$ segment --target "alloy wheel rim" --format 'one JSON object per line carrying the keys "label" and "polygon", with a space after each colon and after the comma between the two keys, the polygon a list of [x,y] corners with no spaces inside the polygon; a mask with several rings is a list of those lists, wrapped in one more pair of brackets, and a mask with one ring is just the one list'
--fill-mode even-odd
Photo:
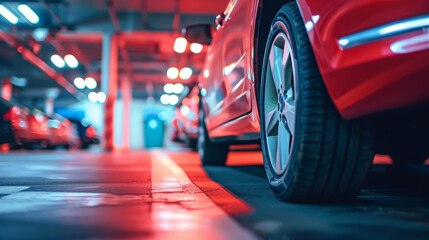
{"label": "alloy wheel rim", "polygon": [[265,76],[264,101],[264,119],[265,137],[270,163],[272,168],[277,175],[283,174],[287,168],[290,161],[293,138],[295,132],[296,106],[296,97],[295,88],[296,84],[295,66],[293,54],[290,42],[286,28],[282,26],[286,33],[280,32],[274,39],[270,47],[267,68]]}

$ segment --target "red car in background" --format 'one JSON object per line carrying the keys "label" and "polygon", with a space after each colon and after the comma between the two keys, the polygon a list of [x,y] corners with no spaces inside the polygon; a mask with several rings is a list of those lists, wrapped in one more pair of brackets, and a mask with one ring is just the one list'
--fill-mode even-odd
{"label": "red car in background", "polygon": [[76,148],[80,145],[76,130],[68,119],[61,119],[58,117],[54,119],[50,119],[47,121],[48,131],[49,129],[48,146],[50,148],[54,148],[59,146],[63,146],[67,149],[72,148]]}
{"label": "red car in background", "polygon": [[422,163],[428,157],[429,111],[428,103],[429,99],[429,5],[427,0],[365,1],[352,1],[340,0],[327,2],[314,0],[280,1],[256,0],[232,0],[224,12],[216,18],[216,31],[209,25],[196,25],[185,28],[183,34],[188,41],[211,45],[208,50],[202,73],[199,77],[200,97],[198,150],[203,164],[208,165],[224,164],[231,144],[253,143],[260,140],[267,178],[275,195],[282,200],[295,202],[326,201],[351,198],[358,194],[370,167],[375,153],[389,153],[396,163],[413,162]]}
{"label": "red car in background", "polygon": [[199,90],[198,86],[195,86],[188,95],[188,96],[183,99],[180,108],[179,116],[177,120],[178,137],[185,141],[186,146],[190,148],[195,148],[196,146],[198,135],[198,119],[199,97]]}
{"label": "red car in background", "polygon": [[32,114],[28,114],[26,118],[28,126],[28,129],[25,138],[25,145],[29,148],[33,148],[36,146],[40,146],[43,148],[47,148],[49,145],[49,132],[47,124],[48,120],[48,117],[44,115],[40,110],[35,109]]}

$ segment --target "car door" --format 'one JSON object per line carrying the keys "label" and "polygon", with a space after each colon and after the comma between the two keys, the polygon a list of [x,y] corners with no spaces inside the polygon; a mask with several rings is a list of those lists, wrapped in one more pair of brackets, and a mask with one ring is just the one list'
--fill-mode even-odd
{"label": "car door", "polygon": [[216,77],[219,82],[215,91],[222,97],[218,97],[216,103],[211,109],[211,115],[207,122],[210,129],[244,115],[250,112],[252,107],[251,104],[250,90],[253,83],[253,79],[249,69],[251,62],[251,35],[251,24],[253,5],[254,0],[250,2],[245,0],[232,0],[223,14],[222,24],[217,27],[216,37],[218,37],[216,45],[213,45],[213,49],[221,60],[214,63],[221,66],[216,71]]}

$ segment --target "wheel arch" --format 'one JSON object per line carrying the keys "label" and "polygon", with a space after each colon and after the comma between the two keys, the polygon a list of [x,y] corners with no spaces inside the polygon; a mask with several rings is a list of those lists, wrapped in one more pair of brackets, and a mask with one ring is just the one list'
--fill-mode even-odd
{"label": "wheel arch", "polygon": [[271,27],[272,22],[277,13],[281,7],[290,2],[294,2],[296,0],[282,0],[278,1],[266,0],[259,0],[258,5],[255,22],[254,41],[254,52],[253,63],[255,82],[256,98],[259,103],[260,85],[260,80],[262,69],[264,54],[268,37]]}

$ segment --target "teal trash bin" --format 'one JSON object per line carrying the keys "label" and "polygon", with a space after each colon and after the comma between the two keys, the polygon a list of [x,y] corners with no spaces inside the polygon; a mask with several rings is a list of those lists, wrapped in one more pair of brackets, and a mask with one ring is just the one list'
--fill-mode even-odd
{"label": "teal trash bin", "polygon": [[164,126],[164,122],[159,119],[158,114],[147,114],[144,118],[144,144],[145,148],[159,148],[163,146],[164,140],[164,134],[165,130]]}

